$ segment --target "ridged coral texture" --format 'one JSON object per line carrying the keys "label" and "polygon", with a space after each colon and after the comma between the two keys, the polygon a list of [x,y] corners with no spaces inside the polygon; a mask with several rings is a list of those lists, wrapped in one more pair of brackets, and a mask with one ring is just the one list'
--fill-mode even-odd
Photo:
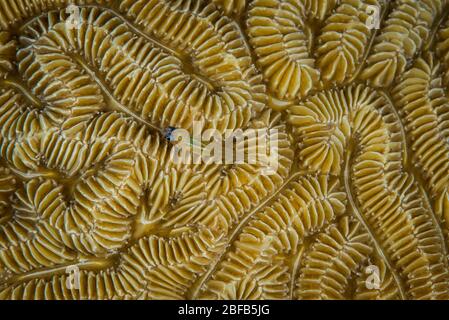
{"label": "ridged coral texture", "polygon": [[[21,0],[0,0],[0,299],[428,299],[449,299],[448,240],[449,236],[449,2],[445,0]],[[278,165],[267,175],[263,163],[178,163],[171,158],[177,145],[163,134],[167,128],[192,131],[195,123],[220,132],[254,129],[276,132]]]}

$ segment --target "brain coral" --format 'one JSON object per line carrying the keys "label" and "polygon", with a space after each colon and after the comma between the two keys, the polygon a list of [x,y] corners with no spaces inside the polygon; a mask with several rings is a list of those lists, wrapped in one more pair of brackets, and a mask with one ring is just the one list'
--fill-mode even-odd
{"label": "brain coral", "polygon": [[[0,299],[449,299],[448,239],[449,233],[449,2],[442,0],[0,0]],[[204,129],[214,129],[220,134],[241,129],[276,132],[277,168],[268,175],[261,160],[248,163],[178,163],[171,160],[177,145],[166,135],[167,129],[184,129],[191,134],[199,121]],[[250,152],[249,141],[239,144],[243,151]]]}

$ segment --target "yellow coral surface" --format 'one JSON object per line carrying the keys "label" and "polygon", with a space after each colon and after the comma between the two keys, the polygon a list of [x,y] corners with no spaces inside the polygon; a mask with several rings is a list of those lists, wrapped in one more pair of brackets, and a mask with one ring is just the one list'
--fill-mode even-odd
{"label": "yellow coral surface", "polygon": [[[0,0],[0,299],[449,299],[448,241],[449,223],[449,2],[445,0]],[[171,160],[176,145],[163,134],[168,127],[192,131],[195,121],[219,132],[251,129],[276,131],[278,164],[275,171],[267,175],[263,163],[178,163]]]}

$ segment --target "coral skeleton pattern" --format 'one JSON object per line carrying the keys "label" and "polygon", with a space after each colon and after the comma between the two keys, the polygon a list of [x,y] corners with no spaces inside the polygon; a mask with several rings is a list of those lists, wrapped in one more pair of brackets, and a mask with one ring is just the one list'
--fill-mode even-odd
{"label": "coral skeleton pattern", "polygon": [[[448,239],[449,226],[449,0],[15,0],[0,0],[0,299],[252,299],[449,299]],[[256,157],[249,161],[187,161],[172,161],[179,148],[179,131],[188,136],[186,146],[204,150],[203,140],[194,138],[196,130],[226,137],[229,132],[264,132],[270,139],[267,156],[276,161],[267,174],[267,159]],[[235,144],[244,156],[258,152],[255,134]]]}

